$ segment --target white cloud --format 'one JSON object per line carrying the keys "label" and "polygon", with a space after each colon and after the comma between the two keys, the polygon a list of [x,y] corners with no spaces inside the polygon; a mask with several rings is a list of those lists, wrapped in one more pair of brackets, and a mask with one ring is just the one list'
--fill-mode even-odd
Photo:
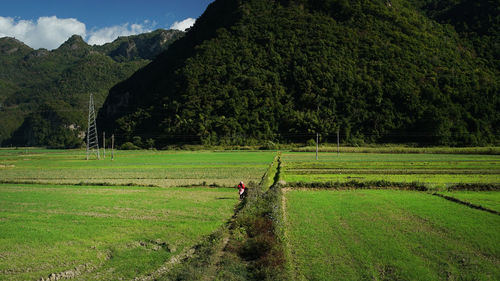
{"label": "white cloud", "polygon": [[0,37],[6,37],[4,36],[14,37],[31,47],[36,49],[40,48],[53,49],[57,48],[71,36],[75,34],[79,35],[85,38],[86,34],[86,29],[85,24],[80,22],[75,18],[60,19],[55,16],[49,17],[41,17],[35,22],[28,20],[18,20],[8,17],[0,17]]}
{"label": "white cloud", "polygon": [[196,21],[196,19],[192,18],[188,18],[184,20],[179,22],[179,21],[174,22],[170,27],[170,29],[175,29],[179,30],[184,31],[188,28],[192,27]]}
{"label": "white cloud", "polygon": [[55,16],[49,17],[40,17],[36,22],[29,20],[19,20],[9,17],[4,17],[0,16],[0,37],[14,37],[29,46],[35,49],[44,48],[51,50],[57,48],[69,38],[73,35],[79,35],[86,39],[90,45],[100,45],[111,42],[120,36],[128,36],[152,31],[156,23],[147,20],[142,24],[126,24],[114,26],[93,30],[87,33],[85,24],[73,18],[61,19]]}
{"label": "white cloud", "polygon": [[[87,42],[91,45],[102,45],[106,43],[111,42],[118,38],[120,36],[128,36],[152,31],[144,25],[140,24],[131,24],[126,23],[126,24],[109,27],[107,27],[90,32],[90,36]],[[149,21],[145,21],[144,23],[149,25]]]}

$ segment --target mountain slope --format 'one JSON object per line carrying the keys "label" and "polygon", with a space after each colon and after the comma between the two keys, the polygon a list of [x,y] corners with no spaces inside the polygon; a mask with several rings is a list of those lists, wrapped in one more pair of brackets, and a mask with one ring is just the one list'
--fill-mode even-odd
{"label": "mountain slope", "polygon": [[159,54],[164,51],[169,44],[170,43],[180,38],[185,33],[175,30],[164,30],[161,29],[148,33],[137,35],[121,37],[110,43],[93,47],[100,52],[105,54],[117,61],[120,61],[136,59],[143,59],[152,60]]}
{"label": "mountain slope", "polygon": [[44,49],[34,50],[13,38],[0,38],[0,120],[0,141],[4,145],[34,146],[45,145],[63,147],[80,145],[82,141],[79,136],[86,126],[89,93],[94,93],[96,97],[96,105],[101,106],[110,88],[118,82],[127,78],[157,55],[168,48],[171,43],[182,35],[181,31],[158,30],[150,33],[127,37],[123,37],[102,46],[90,46],[79,36],[72,36],[57,49],[50,51]]}
{"label": "mountain slope", "polygon": [[108,133],[115,133],[120,142],[131,141],[134,137],[155,138],[158,145],[191,141],[207,143],[247,143],[260,140],[287,141],[305,141],[318,131],[327,140],[334,140],[338,127],[344,141],[352,143],[367,142],[414,142],[422,144],[477,145],[497,142],[499,133],[499,90],[498,71],[471,50],[463,47],[463,39],[451,28],[426,17],[414,7],[414,3],[405,0],[381,1],[306,0],[286,1],[251,0],[243,1],[217,0],[210,5],[191,30],[154,61],[127,80],[113,87],[99,115],[98,124]]}
{"label": "mountain slope", "polygon": [[492,0],[414,0],[416,6],[426,13],[429,17],[441,23],[452,25],[462,38],[471,43],[477,55],[487,60],[489,64],[497,69],[500,69],[500,1]]}

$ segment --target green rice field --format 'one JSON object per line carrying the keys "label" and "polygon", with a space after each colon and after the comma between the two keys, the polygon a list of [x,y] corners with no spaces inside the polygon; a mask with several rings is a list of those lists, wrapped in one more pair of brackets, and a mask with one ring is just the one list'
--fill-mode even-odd
{"label": "green rice field", "polygon": [[233,188],[242,180],[259,182],[276,154],[272,152],[222,152],[200,151],[196,152],[180,151],[115,151],[114,159],[110,160],[110,155],[100,160],[85,160],[85,151],[81,150],[5,149],[0,151],[0,189],[0,280],[31,280],[55,276],[80,280],[116,280],[147,276],[162,268],[173,259],[180,259],[189,254],[193,246],[225,224],[231,217],[238,202],[237,190]]}
{"label": "green rice field", "polygon": [[181,253],[198,242],[203,237],[213,232],[230,218],[237,200],[233,189],[225,188],[172,188],[35,185],[4,184],[0,186],[0,280],[31,280],[47,277],[52,273],[73,272],[80,280],[108,280],[129,279],[149,273],[159,267],[173,256]]}
{"label": "green rice field", "polygon": [[[261,197],[255,195],[251,200],[269,200],[279,198],[283,212],[274,212],[279,206],[269,205],[272,215],[283,216],[275,234],[283,244],[285,264],[291,280],[500,280],[500,216],[494,212],[500,212],[500,155],[473,154],[467,149],[464,154],[404,153],[348,153],[320,152],[318,161],[312,152],[234,151],[116,151],[112,161],[108,152],[103,160],[85,160],[85,150],[0,149],[0,280],[45,280],[50,279],[95,280],[140,280],[169,279],[168,269],[186,264],[200,243],[206,246],[213,242],[220,250],[205,250],[197,260],[205,260],[213,281],[219,268],[245,268],[251,271],[251,261],[243,259],[238,265],[234,254],[223,254],[224,243],[209,241],[210,234],[219,233],[222,241],[234,233],[233,241],[241,242],[253,217],[232,231],[228,226],[242,208],[235,187],[239,181],[262,183]],[[378,181],[388,182],[384,190],[367,189],[337,190],[303,188],[308,183],[336,183],[363,182],[371,186]],[[391,190],[391,183],[418,183],[427,187],[428,191]],[[274,197],[264,194],[274,182],[285,192]],[[461,185],[489,191],[454,190]],[[456,198],[462,202],[452,202],[433,193]],[[240,276],[234,271],[233,280],[245,280],[250,275]],[[250,200],[250,208],[267,205]],[[473,209],[463,202],[479,206],[488,210]],[[278,154],[281,164],[270,165]],[[266,268],[258,268],[258,272],[266,272]],[[249,246],[259,249],[259,244]],[[232,261],[223,260],[227,255]]]}
{"label": "green rice field", "polygon": [[500,272],[500,216],[467,207],[427,193],[408,191],[384,190],[331,191],[325,190],[290,190],[285,193],[286,201],[286,228],[291,256],[294,279],[299,280],[498,280]]}
{"label": "green rice field", "polygon": [[381,180],[393,182],[417,182],[432,188],[442,189],[455,184],[467,183],[500,184],[500,156],[496,155],[441,154],[418,154],[362,153],[320,153],[317,162],[314,153],[283,153],[283,174],[282,179],[287,182],[326,182],[331,181],[335,182],[358,181],[377,181]]}
{"label": "green rice field", "polygon": [[274,158],[275,152],[222,152],[200,151],[196,152],[182,151],[117,151],[112,161],[108,151],[106,159],[85,161],[86,157],[84,150],[20,150],[0,150],[0,181],[9,182],[56,184],[76,184],[83,183],[87,184],[150,185],[166,187],[173,186],[204,185],[214,185],[229,187],[235,186],[240,180],[247,181],[258,181]]}

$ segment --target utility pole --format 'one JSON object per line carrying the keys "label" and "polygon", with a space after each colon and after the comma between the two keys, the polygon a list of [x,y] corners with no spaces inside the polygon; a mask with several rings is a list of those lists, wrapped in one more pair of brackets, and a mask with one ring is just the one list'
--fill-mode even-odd
{"label": "utility pole", "polygon": [[95,117],[96,117],[94,107],[93,94],[92,96],[92,92],[90,95],[89,106],[88,124],[87,141],[87,148],[86,159],[89,160],[89,154],[95,154],[98,160],[100,159],[99,149],[98,142],[98,138],[96,122]]}
{"label": "utility pole", "polygon": [[316,160],[318,160],[318,156],[319,144],[319,133],[317,133],[316,136]]}
{"label": "utility pole", "polygon": [[112,143],[111,148],[112,146],[111,156],[111,160],[114,160],[114,134],[112,134],[111,141]]}
{"label": "utility pole", "polygon": [[337,129],[337,154],[339,157],[339,126]]}
{"label": "utility pole", "polygon": [[103,132],[103,159],[105,159],[105,146],[106,148],[105,142],[106,138],[105,140],[105,132]]}
{"label": "utility pole", "polygon": [[[317,131],[316,136],[316,160],[318,160],[319,141],[319,134]],[[319,91],[316,96],[317,104],[317,111],[316,113],[318,117],[319,115]]]}

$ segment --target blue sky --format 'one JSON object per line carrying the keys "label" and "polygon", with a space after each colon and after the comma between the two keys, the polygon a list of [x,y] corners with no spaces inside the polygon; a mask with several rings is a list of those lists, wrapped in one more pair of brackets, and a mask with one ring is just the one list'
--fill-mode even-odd
{"label": "blue sky", "polygon": [[27,0],[19,1],[3,1],[0,10],[0,37],[8,36],[17,38],[33,48],[43,48],[52,49],[57,47],[74,33],[80,35],[90,44],[101,44],[112,41],[118,36],[135,34],[149,31],[159,28],[169,29],[170,28],[183,29],[193,24],[194,20],[202,14],[206,8],[214,0],[145,0],[141,1],[121,0]]}

